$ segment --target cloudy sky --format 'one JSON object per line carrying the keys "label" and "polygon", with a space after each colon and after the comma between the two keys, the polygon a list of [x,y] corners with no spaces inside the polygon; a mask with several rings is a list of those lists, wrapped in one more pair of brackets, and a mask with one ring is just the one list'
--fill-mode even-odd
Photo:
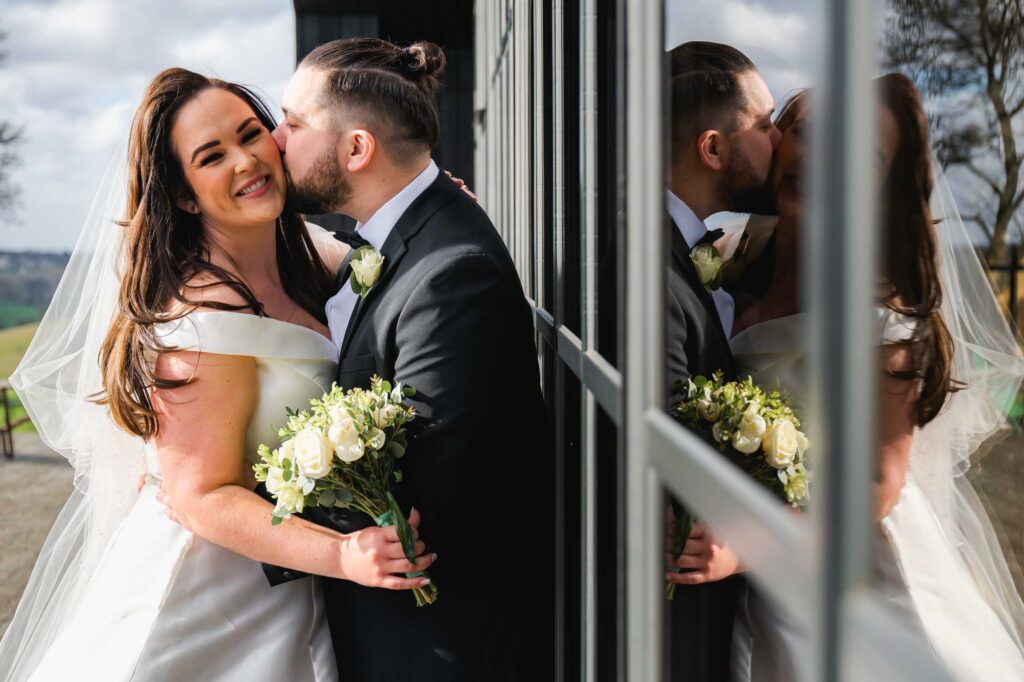
{"label": "cloudy sky", "polygon": [[666,0],[665,21],[665,42],[667,50],[689,40],[703,40],[726,43],[737,47],[757,64],[776,100],[781,103],[789,92],[812,85],[813,67],[819,47],[814,42],[815,28],[823,19],[819,9],[820,3],[813,0],[719,0],[695,2],[691,0]]}
{"label": "cloudy sky", "polygon": [[8,35],[3,47],[8,59],[0,69],[0,118],[24,126],[24,141],[17,150],[22,160],[15,177],[22,190],[18,225],[0,224],[0,248],[7,250],[71,250],[94,191],[118,141],[125,139],[132,115],[149,80],[164,67],[179,66],[254,86],[276,107],[295,61],[294,8],[291,0],[130,0],[0,0],[0,29]]}

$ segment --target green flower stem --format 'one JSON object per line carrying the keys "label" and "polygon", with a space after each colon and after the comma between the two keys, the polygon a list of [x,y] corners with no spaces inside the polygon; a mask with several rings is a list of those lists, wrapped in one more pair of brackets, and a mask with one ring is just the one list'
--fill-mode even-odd
{"label": "green flower stem", "polygon": [[[395,524],[388,521],[389,511],[387,504],[379,500],[373,500],[364,495],[353,490],[354,496],[350,506],[368,515],[376,521],[380,527],[386,527]],[[439,588],[431,581],[429,584],[423,587],[415,588],[412,591],[418,607],[432,604],[436,602]],[[425,570],[413,573],[404,573],[407,578],[430,577]]]}

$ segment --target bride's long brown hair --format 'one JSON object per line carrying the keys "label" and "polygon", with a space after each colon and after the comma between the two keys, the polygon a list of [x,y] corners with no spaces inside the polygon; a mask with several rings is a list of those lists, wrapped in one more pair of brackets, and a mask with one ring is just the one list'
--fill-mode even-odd
{"label": "bride's long brown hair", "polygon": [[[151,402],[151,389],[174,389],[190,382],[162,378],[155,373],[154,360],[158,352],[169,350],[156,339],[155,324],[180,319],[200,306],[227,311],[249,310],[262,316],[264,307],[248,286],[234,274],[212,262],[199,217],[179,208],[176,200],[193,195],[171,142],[171,131],[180,109],[206,89],[220,88],[244,100],[268,132],[276,125],[267,107],[247,88],[175,67],[160,72],[149,85],[133,121],[128,148],[128,195],[121,243],[122,259],[118,305],[99,354],[104,388],[97,401],[107,404],[116,423],[128,432],[151,439],[158,432],[158,416]],[[324,303],[332,293],[333,279],[318,255],[301,217],[287,202],[277,225],[276,242],[278,272],[288,297],[325,324]],[[193,292],[225,285],[244,299],[243,306],[193,298]],[[194,283],[202,275],[202,284]]]}
{"label": "bride's long brown hair", "polygon": [[[889,309],[917,320],[914,333],[909,339],[899,342],[911,351],[911,367],[904,371],[889,371],[895,378],[921,381],[920,393],[915,408],[915,421],[918,426],[925,425],[937,416],[949,395],[962,386],[952,375],[953,340],[940,311],[943,294],[938,272],[938,251],[935,223],[929,205],[934,182],[928,142],[928,124],[919,93],[911,80],[902,74],[892,73],[875,80],[879,103],[893,112],[899,129],[899,145],[887,175],[882,182],[881,213],[882,276],[887,288],[881,302]],[[776,127],[783,132],[794,123],[808,103],[809,90],[800,90],[783,105],[776,120]]]}
{"label": "bride's long brown hair", "polygon": [[916,424],[921,427],[936,417],[950,395],[962,386],[952,375],[953,340],[940,311],[943,293],[939,278],[936,224],[929,207],[934,181],[928,136],[928,124],[919,92],[911,80],[902,74],[890,73],[875,80],[879,102],[893,114],[899,129],[899,145],[883,184],[882,208],[882,273],[889,289],[883,302],[891,310],[918,320],[912,337],[903,343],[912,352],[911,368],[905,372],[892,372],[899,378],[920,379],[921,387],[916,406]]}

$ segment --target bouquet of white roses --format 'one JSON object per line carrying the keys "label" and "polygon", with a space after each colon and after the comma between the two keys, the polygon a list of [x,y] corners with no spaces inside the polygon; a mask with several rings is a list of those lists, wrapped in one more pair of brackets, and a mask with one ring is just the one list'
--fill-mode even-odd
{"label": "bouquet of white roses", "polygon": [[[795,508],[804,508],[809,498],[808,440],[799,429],[800,421],[778,391],[767,391],[756,385],[751,377],[738,381],[724,382],[722,372],[716,372],[710,379],[698,376],[676,387],[684,397],[672,410],[679,421],[703,437],[755,479]],[[693,521],[685,515],[676,522],[673,537],[673,550],[677,556],[681,553]],[[666,592],[672,597],[674,585],[670,583]]]}
{"label": "bouquet of white roses", "polygon": [[[263,481],[276,502],[271,521],[275,525],[308,507],[317,506],[353,509],[368,514],[380,527],[395,526],[407,559],[415,563],[415,540],[413,532],[392,493],[392,485],[401,482],[402,475],[395,462],[404,455],[407,445],[405,424],[416,416],[414,409],[404,403],[404,398],[414,394],[414,389],[395,385],[374,375],[368,390],[358,388],[345,391],[336,384],[322,398],[310,400],[310,410],[297,412],[288,409],[288,422],[278,431],[282,442],[274,449],[262,443],[259,448],[260,462],[253,466],[257,481]],[[427,586],[413,590],[418,606],[435,603],[438,591],[432,581]],[[420,571],[407,577],[424,576]]]}

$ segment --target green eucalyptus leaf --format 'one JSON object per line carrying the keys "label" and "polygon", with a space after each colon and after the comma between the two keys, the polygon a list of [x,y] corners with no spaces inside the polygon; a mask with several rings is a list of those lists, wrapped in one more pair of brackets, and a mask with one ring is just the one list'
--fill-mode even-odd
{"label": "green eucalyptus leaf", "polygon": [[389,506],[389,511],[396,528],[405,556],[411,562],[415,562],[415,540],[413,531],[392,493],[389,491],[387,495]]}

